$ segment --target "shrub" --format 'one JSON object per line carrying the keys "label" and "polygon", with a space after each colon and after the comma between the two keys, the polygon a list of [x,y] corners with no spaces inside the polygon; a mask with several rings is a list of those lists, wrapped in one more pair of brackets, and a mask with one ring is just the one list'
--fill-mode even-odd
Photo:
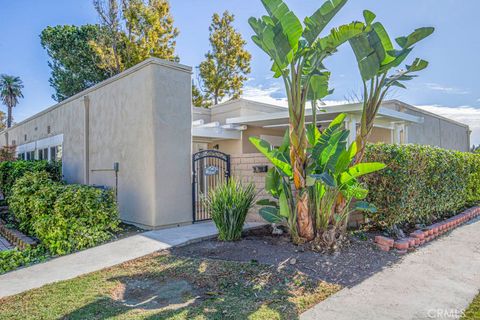
{"label": "shrub", "polygon": [[41,243],[51,253],[55,255],[61,255],[96,245],[109,239],[118,228],[119,223],[116,203],[112,191],[107,191],[88,186],[76,185],[64,185],[54,181],[44,172],[34,172],[26,174],[16,182],[13,188],[13,193],[9,201],[11,209],[22,231],[39,239]]}
{"label": "shrub", "polygon": [[10,210],[13,214],[14,219],[18,222],[19,229],[25,233],[30,234],[35,233],[33,224],[39,215],[50,215],[53,211],[53,206],[59,193],[61,188],[61,184],[54,182],[46,171],[39,171],[37,172],[26,172],[22,178],[18,179],[12,189],[12,194],[9,200]]}
{"label": "shrub", "polygon": [[423,223],[430,223],[434,220],[451,216],[464,207],[480,200],[480,157],[471,153],[465,153],[447,150],[431,146],[375,144],[367,147],[365,160],[382,162],[387,165],[387,169],[365,177],[363,181],[367,184],[370,191],[367,200],[377,207],[377,213],[366,215],[374,224],[381,227],[389,228],[395,225]]}
{"label": "shrub", "polygon": [[219,186],[214,191],[210,192],[205,200],[206,204],[210,209],[212,218],[219,232],[218,240],[227,241],[231,241],[238,240],[241,236],[245,220],[249,210],[253,204],[255,196],[255,186],[251,183],[245,186],[234,179],[230,179],[228,182]]}
{"label": "shrub", "polygon": [[5,273],[23,266],[38,262],[45,260],[48,255],[47,255],[42,247],[32,249],[31,248],[20,251],[21,250],[16,249],[0,251],[0,274]]}
{"label": "shrub", "polygon": [[43,171],[47,172],[52,180],[57,181],[62,181],[61,166],[61,162],[35,161],[26,161],[20,160],[18,161],[8,161],[0,162],[0,189],[5,197],[6,199],[11,195],[11,191],[13,186],[17,179],[21,178],[25,173],[30,172],[36,172]]}

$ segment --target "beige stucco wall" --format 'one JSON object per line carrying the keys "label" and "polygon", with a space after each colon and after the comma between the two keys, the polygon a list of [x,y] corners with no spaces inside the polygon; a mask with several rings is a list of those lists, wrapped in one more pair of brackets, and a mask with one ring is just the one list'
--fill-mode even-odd
{"label": "beige stucco wall", "polygon": [[403,103],[396,100],[391,100],[381,106],[423,118],[423,123],[409,123],[407,126],[407,142],[410,143],[437,146],[447,149],[462,151],[470,151],[470,133],[468,125],[463,124],[453,120],[443,117],[434,114]]}
{"label": "beige stucco wall", "polygon": [[[191,68],[157,59],[149,59],[126,71],[62,102],[24,121],[4,132],[0,133],[0,141],[4,146],[7,134],[10,142],[15,141],[17,145],[59,134],[63,134],[62,156],[64,177],[67,182],[115,187],[115,174],[112,169],[115,162],[119,162],[118,183],[118,200],[121,219],[149,228],[155,228],[175,224],[191,223],[190,159],[191,154]],[[51,126],[51,134],[47,134],[47,126]],[[27,133],[27,141],[23,138]]]}
{"label": "beige stucco wall", "polygon": [[374,143],[392,143],[392,131],[393,130],[384,128],[374,127],[372,130],[370,137],[368,139],[369,142]]}

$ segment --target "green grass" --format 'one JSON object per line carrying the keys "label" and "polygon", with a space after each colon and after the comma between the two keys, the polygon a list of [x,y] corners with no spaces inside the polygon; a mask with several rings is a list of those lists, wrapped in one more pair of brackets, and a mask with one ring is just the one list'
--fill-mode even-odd
{"label": "green grass", "polygon": [[464,317],[463,315],[462,320],[475,320],[480,319],[480,293],[479,293],[470,305],[465,312]]}
{"label": "green grass", "polygon": [[[285,271],[279,271],[270,266],[254,264],[201,259],[180,258],[163,253],[158,253],[144,258],[70,280],[49,285],[7,298],[0,299],[0,319],[106,319],[280,319],[296,319],[300,313],[339,290],[339,286],[310,280],[303,274]],[[175,301],[165,298],[173,295],[171,290],[177,291]],[[191,290],[178,291],[184,284]],[[132,308],[132,298],[136,305]],[[165,283],[175,284],[169,287]],[[138,302],[146,302],[139,306]]]}

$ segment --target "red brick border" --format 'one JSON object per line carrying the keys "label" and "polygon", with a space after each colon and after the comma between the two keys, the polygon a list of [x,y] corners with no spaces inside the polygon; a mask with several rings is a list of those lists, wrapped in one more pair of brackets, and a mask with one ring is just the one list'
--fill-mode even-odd
{"label": "red brick border", "polygon": [[4,221],[0,218],[0,234],[12,244],[14,245],[20,249],[26,249],[31,247],[35,247],[37,245],[37,241],[25,235],[19,231],[17,230],[7,228]]}
{"label": "red brick border", "polygon": [[480,216],[480,206],[476,206],[468,209],[461,213],[445,220],[431,225],[423,229],[412,232],[408,238],[396,240],[382,236],[375,236],[375,242],[378,248],[383,251],[389,251],[393,248],[397,249],[397,252],[402,254],[424,244],[449,231],[459,226],[468,221]]}

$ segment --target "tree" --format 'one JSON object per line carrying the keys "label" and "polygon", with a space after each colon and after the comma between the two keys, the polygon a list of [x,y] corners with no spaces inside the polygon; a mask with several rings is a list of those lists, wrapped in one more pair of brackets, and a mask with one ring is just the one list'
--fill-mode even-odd
{"label": "tree", "polygon": [[51,59],[49,65],[52,70],[50,82],[55,91],[54,100],[61,101],[131,67],[136,64],[150,57],[156,57],[174,61],[178,61],[175,51],[175,39],[178,34],[178,29],[174,28],[169,5],[166,0],[149,0],[147,4],[141,0],[94,0],[93,4],[98,14],[102,25],[63,26],[47,27],[41,34],[42,45],[47,51]]}
{"label": "tree", "polygon": [[245,48],[246,43],[239,32],[233,27],[234,15],[225,10],[222,16],[216,13],[212,16],[212,22],[209,28],[210,34],[209,38],[211,49],[205,56],[206,60],[201,63],[199,67],[199,73],[201,80],[201,86],[207,105],[218,104],[221,99],[227,96],[233,99],[239,98],[242,93],[242,88],[244,83],[247,79],[246,75],[250,72],[250,67],[251,55]]}
{"label": "tree", "polygon": [[377,22],[373,22],[376,16],[371,11],[364,10],[365,26],[364,32],[349,40],[355,55],[362,78],[364,90],[363,95],[363,105],[361,123],[356,139],[359,152],[355,160],[356,163],[361,162],[363,158],[367,141],[372,131],[375,119],[382,102],[389,90],[393,87],[407,88],[402,82],[410,80],[417,76],[413,74],[424,69],[429,65],[427,61],[416,58],[411,65],[406,65],[405,69],[403,69],[390,73],[391,70],[400,66],[412,50],[414,45],[430,35],[434,32],[434,28],[430,27],[426,27],[417,29],[407,36],[394,39],[401,48],[395,49],[385,29],[381,23]]}
{"label": "tree", "polygon": [[328,86],[329,73],[324,69],[323,60],[335,52],[340,45],[362,32],[364,27],[363,23],[355,22],[335,28],[325,37],[318,37],[332,19],[345,4],[348,0],[340,0],[326,1],[312,16],[304,18],[304,27],[297,17],[282,0],[261,0],[268,14],[259,19],[251,17],[249,23],[256,34],[251,38],[261,49],[267,53],[273,62],[272,69],[276,78],[282,77],[284,82],[288,100],[289,120],[289,136],[290,148],[289,157],[275,162],[278,168],[291,166],[291,172],[284,172],[287,176],[291,173],[295,192],[295,203],[294,207],[300,239],[293,241],[311,241],[314,237],[313,220],[310,213],[310,201],[307,186],[307,178],[306,174],[308,141],[305,123],[305,106],[308,98],[321,99],[329,93]]}
{"label": "tree", "polygon": [[2,100],[3,104],[7,106],[7,128],[10,128],[12,124],[12,110],[18,103],[19,98],[23,98],[22,90],[24,87],[22,80],[19,77],[2,74],[0,77],[0,99]]}
{"label": "tree", "polygon": [[103,69],[98,67],[99,59],[94,50],[90,47],[89,42],[100,37],[103,32],[102,28],[98,25],[86,25],[80,26],[61,25],[45,28],[40,35],[42,47],[46,49],[51,60],[47,63],[51,69],[51,76],[49,80],[51,85],[55,90],[55,94],[51,97],[57,101],[61,101],[98,83],[108,78],[110,74]]}
{"label": "tree", "polygon": [[173,19],[170,13],[170,6],[167,0],[149,0],[145,2],[141,0],[121,0],[121,10],[117,0],[94,0],[94,6],[106,31],[103,36],[95,40],[91,40],[89,44],[100,58],[99,67],[114,75],[150,57],[155,57],[178,62],[178,57],[175,53],[175,39],[178,35],[178,29],[173,26]]}

